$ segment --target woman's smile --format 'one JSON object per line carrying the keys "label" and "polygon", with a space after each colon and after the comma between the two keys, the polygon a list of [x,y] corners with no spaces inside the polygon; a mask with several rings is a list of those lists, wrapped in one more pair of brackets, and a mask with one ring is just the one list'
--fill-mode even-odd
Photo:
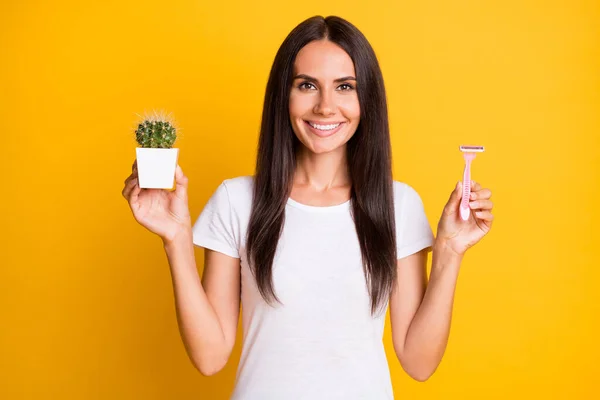
{"label": "woman's smile", "polygon": [[311,132],[315,134],[320,137],[327,137],[331,136],[340,130],[345,124],[344,122],[340,122],[327,124],[320,124],[304,120],[305,126],[307,126]]}

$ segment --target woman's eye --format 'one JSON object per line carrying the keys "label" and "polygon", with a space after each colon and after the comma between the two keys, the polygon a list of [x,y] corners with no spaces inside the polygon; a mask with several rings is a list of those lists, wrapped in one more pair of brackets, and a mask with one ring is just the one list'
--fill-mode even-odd
{"label": "woman's eye", "polygon": [[314,88],[314,84],[313,86],[312,84],[308,82],[304,82],[299,85],[300,90],[301,89],[309,89],[308,85],[309,86],[310,86]]}
{"label": "woman's eye", "polygon": [[340,85],[340,88],[342,88],[342,91],[346,91],[354,89],[350,84],[344,84]]}

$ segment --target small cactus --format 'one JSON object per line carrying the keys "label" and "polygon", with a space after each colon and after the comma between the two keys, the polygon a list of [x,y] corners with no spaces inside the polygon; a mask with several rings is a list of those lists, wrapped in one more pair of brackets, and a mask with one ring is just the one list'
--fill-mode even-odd
{"label": "small cactus", "polygon": [[172,148],[174,143],[177,138],[176,128],[171,120],[163,115],[155,115],[143,118],[143,122],[139,123],[137,128],[135,131],[135,139],[140,146],[144,148]]}

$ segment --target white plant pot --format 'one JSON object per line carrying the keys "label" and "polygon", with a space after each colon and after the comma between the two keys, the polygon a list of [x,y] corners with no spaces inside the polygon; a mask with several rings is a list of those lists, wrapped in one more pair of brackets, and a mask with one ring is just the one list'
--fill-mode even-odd
{"label": "white plant pot", "polygon": [[136,153],[138,176],[138,181],[140,188],[169,189],[173,188],[175,181],[175,173],[177,164],[179,148],[148,148],[136,147]]}

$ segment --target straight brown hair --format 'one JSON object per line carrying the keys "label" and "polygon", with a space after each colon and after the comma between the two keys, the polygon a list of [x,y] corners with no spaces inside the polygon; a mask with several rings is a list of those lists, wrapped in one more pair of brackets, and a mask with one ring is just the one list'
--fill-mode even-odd
{"label": "straight brown hair", "polygon": [[293,79],[292,73],[296,55],[307,44],[316,40],[328,40],[336,44],[346,51],[354,62],[357,81],[357,91],[361,113],[357,130],[347,144],[348,167],[352,184],[351,195],[351,212],[355,225],[361,249],[363,268],[371,299],[371,314],[386,304],[396,279],[396,245],[390,139],[386,96],[382,74],[374,51],[365,37],[354,25],[337,16],[315,16],[304,21],[294,28],[282,43],[275,57],[266,87],[257,155],[252,207],[247,236],[247,252],[250,266],[260,293],[268,304],[273,300],[280,302],[275,293],[272,278],[273,261],[285,219],[285,206],[291,191],[296,162],[296,149],[300,144],[292,129],[289,114],[289,100]]}

